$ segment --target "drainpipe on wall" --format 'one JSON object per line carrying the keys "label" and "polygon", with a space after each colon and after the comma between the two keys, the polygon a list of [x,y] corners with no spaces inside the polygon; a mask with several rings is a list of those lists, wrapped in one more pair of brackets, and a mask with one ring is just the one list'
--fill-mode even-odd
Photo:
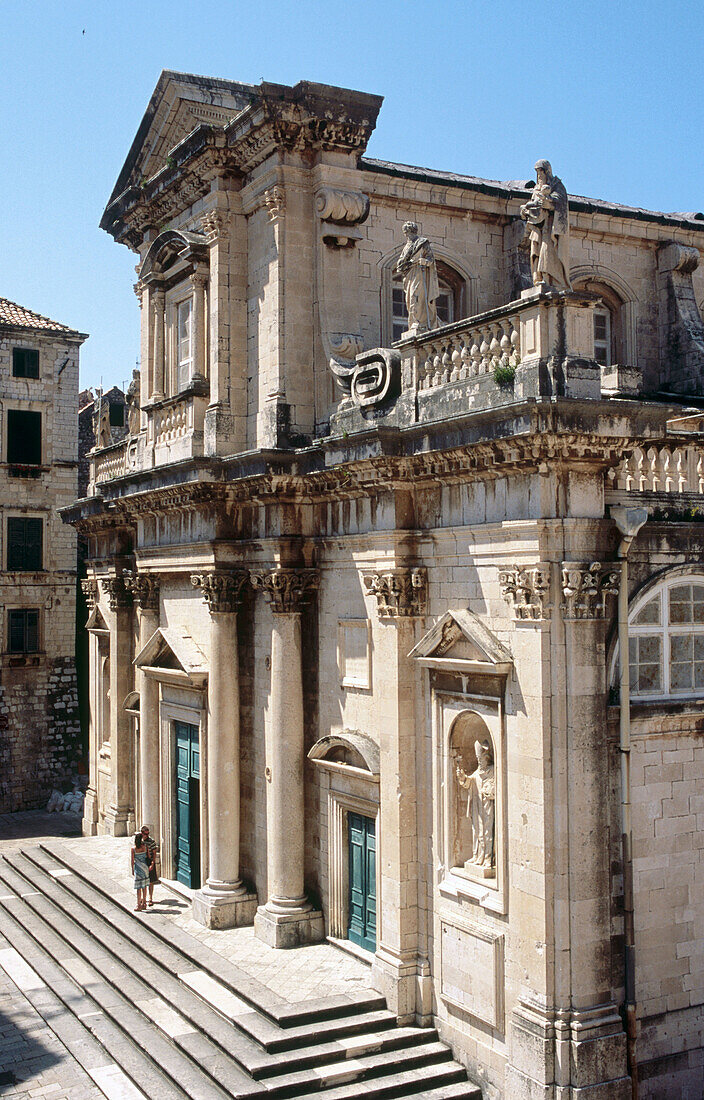
{"label": "drainpipe on wall", "polygon": [[618,611],[620,738],[622,864],[623,868],[625,981],[625,999],[628,1066],[632,1082],[632,1100],[638,1099],[638,1074],[636,1044],[637,1023],[636,1002],[634,906],[632,847],[630,757],[630,673],[628,617],[628,553],[632,542],[649,517],[647,509],[612,505],[610,513],[622,536],[617,551],[617,558],[621,564],[621,574],[618,597]]}

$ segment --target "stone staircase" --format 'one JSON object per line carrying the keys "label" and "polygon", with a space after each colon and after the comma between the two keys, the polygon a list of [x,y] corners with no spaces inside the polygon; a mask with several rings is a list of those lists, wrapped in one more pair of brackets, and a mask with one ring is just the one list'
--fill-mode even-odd
{"label": "stone staircase", "polygon": [[[0,858],[0,936],[9,946],[0,952],[0,962],[14,959],[22,991],[73,1055],[109,1097],[155,1100],[230,1100],[241,1097],[322,1098],[335,1100],[413,1096],[418,1100],[481,1100],[481,1093],[431,1028],[398,1027],[383,998],[370,990],[291,1005],[274,999],[264,988],[167,919],[133,913],[128,896],[93,882],[88,865],[52,846],[41,845]],[[122,1083],[102,1082],[97,1068],[107,1062]]]}

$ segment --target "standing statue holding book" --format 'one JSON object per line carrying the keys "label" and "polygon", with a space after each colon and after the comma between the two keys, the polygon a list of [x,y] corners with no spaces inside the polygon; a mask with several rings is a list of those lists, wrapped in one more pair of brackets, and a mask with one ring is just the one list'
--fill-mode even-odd
{"label": "standing statue holding book", "polygon": [[557,289],[572,289],[569,274],[569,214],[567,192],[561,180],[553,175],[550,162],[544,159],[538,161],[535,166],[537,183],[533,189],[530,200],[521,207],[520,213],[530,230],[530,253],[532,280],[534,285],[546,284]]}
{"label": "standing statue holding book", "polygon": [[417,332],[427,331],[438,327],[436,302],[440,292],[439,288],[435,258],[428,238],[419,236],[418,224],[409,220],[402,226],[406,241],[396,265],[396,273],[402,276],[404,292],[408,316],[408,329]]}

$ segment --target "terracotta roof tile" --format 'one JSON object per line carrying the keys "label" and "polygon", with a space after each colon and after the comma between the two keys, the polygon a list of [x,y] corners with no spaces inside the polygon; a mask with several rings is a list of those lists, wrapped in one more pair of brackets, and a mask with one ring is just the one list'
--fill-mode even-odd
{"label": "terracotta roof tile", "polygon": [[0,326],[39,330],[54,332],[76,333],[75,331],[67,326],[54,321],[0,296]]}

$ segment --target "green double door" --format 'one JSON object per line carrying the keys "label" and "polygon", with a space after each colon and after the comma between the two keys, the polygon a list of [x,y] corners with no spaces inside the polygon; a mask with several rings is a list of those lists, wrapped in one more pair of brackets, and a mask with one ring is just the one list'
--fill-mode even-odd
{"label": "green double door", "polygon": [[373,952],[376,948],[376,824],[374,819],[350,812],[348,816],[349,856],[349,910],[348,939],[354,943]]}
{"label": "green double door", "polygon": [[176,816],[177,834],[176,857],[176,879],[194,890],[201,886],[200,875],[200,778],[199,755],[199,730],[197,726],[175,721],[176,745],[176,787],[177,797]]}

